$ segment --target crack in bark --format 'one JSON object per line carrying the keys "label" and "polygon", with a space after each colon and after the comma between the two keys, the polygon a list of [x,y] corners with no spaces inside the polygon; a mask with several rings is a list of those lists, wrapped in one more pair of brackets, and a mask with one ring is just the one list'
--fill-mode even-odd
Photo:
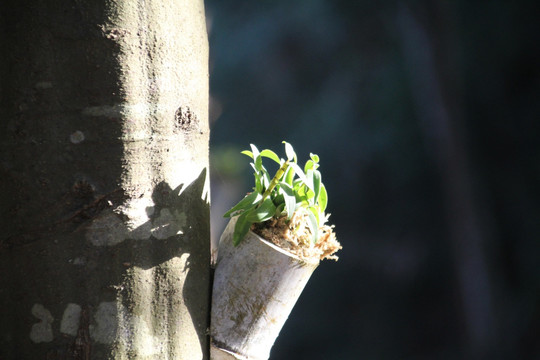
{"label": "crack in bark", "polygon": [[68,352],[68,359],[77,360],[90,360],[91,350],[91,343],[89,329],[89,311],[88,307],[84,307],[81,312],[79,326],[77,333],[77,335],[72,343]]}

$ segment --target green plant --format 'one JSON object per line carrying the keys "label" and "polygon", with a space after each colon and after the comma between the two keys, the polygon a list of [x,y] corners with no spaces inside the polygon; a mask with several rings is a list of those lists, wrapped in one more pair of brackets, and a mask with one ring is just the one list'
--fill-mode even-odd
{"label": "green plant", "polygon": [[[289,221],[294,213],[300,209],[307,210],[309,229],[311,233],[311,242],[316,243],[319,238],[319,227],[326,222],[327,217],[325,211],[328,199],[326,190],[321,180],[321,174],[319,170],[319,157],[315,154],[310,154],[310,159],[306,161],[303,170],[297,163],[297,156],[292,146],[284,141],[287,160],[277,156],[273,151],[266,149],[259,152],[256,146],[251,144],[251,151],[247,150],[241,152],[254,160],[251,164],[254,170],[255,186],[252,192],[248,194],[237,204],[223,215],[226,217],[238,216],[233,235],[233,242],[235,246],[241,242],[253,223],[261,223],[274,218],[286,217]],[[271,159],[280,166],[272,178],[263,164],[263,158]]]}

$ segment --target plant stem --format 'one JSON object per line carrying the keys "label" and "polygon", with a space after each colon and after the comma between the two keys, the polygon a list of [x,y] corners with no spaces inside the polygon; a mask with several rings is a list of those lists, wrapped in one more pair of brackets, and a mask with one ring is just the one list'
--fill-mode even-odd
{"label": "plant stem", "polygon": [[288,160],[284,162],[284,163],[277,171],[266,190],[263,194],[262,198],[259,203],[258,206],[263,203],[266,198],[270,195],[272,191],[283,176],[289,165],[289,160]]}

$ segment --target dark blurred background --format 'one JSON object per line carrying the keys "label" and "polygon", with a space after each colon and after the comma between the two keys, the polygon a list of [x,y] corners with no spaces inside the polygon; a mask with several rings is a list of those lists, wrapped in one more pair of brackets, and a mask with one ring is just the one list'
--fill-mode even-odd
{"label": "dark blurred background", "polygon": [[270,148],[284,156],[282,139],[293,144],[303,164],[311,151],[321,156],[321,169],[329,194],[329,211],[343,248],[338,262],[324,261],[313,275],[272,350],[271,359],[540,359],[540,148],[538,144],[540,112],[540,20],[537,1],[425,1],[316,0],[230,1],[206,0],[211,52],[212,204],[213,238],[218,238],[225,224],[220,216],[250,190],[253,182],[248,158],[238,153],[254,142],[260,149]]}

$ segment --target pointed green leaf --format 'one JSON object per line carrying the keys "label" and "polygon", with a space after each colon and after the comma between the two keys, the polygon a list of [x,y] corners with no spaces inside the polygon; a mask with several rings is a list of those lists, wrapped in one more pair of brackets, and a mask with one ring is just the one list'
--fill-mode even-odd
{"label": "pointed green leaf", "polygon": [[314,168],[314,162],[312,160],[308,160],[305,165],[304,168],[304,172],[307,173],[309,169],[310,170]]}
{"label": "pointed green leaf", "polygon": [[296,180],[293,188],[294,190],[297,203],[304,202],[305,202],[305,206],[307,206],[314,202],[314,200],[309,201],[313,196],[314,193],[301,181],[299,179],[297,183]]}
{"label": "pointed green leaf", "polygon": [[276,153],[271,150],[265,149],[260,154],[261,156],[269,158],[275,161],[276,163],[281,164],[280,158],[278,157]]}
{"label": "pointed green leaf", "polygon": [[313,191],[314,189],[314,171],[312,170],[308,170],[306,173],[306,178],[304,182],[304,183],[307,187]]}
{"label": "pointed green leaf", "polygon": [[318,202],[320,209],[320,211],[324,213],[326,209],[328,201],[328,198],[326,189],[323,183],[321,183],[320,191],[319,193]]}
{"label": "pointed green leaf", "polygon": [[289,165],[284,177],[284,181],[291,186],[293,185],[294,176],[295,172],[293,168],[290,166],[290,162]]}
{"label": "pointed green leaf", "polygon": [[223,215],[225,217],[231,217],[237,215],[238,212],[247,210],[249,208],[255,205],[262,197],[259,193],[255,192],[252,192],[244,197],[243,199],[232,208]]}
{"label": "pointed green leaf", "polygon": [[294,171],[298,177],[299,177],[302,182],[306,183],[307,179],[306,180],[306,176],[301,168],[294,162],[290,162],[289,165],[290,167],[294,169]]}
{"label": "pointed green leaf", "polygon": [[285,182],[280,182],[280,186],[281,194],[283,195],[285,204],[285,209],[287,213],[287,217],[289,220],[292,216],[296,208],[296,199],[295,194],[293,189],[290,185]]}
{"label": "pointed green leaf", "polygon": [[252,151],[254,162],[255,167],[256,171],[260,171],[262,167],[262,158],[256,146],[252,144],[250,144]]}
{"label": "pointed green leaf", "polygon": [[314,163],[318,163],[319,161],[319,156],[316,154],[310,153],[310,157],[313,161]]}
{"label": "pointed green leaf", "polygon": [[321,173],[317,170],[313,170],[313,187],[315,203],[317,201],[319,196],[321,185]]}
{"label": "pointed green leaf", "polygon": [[253,175],[254,175],[255,185],[255,191],[262,194],[263,190],[263,176],[261,172],[262,171],[257,170],[255,165],[254,163],[250,163],[250,165],[254,170],[255,171]]}
{"label": "pointed green leaf", "polygon": [[267,189],[269,187],[271,180],[270,174],[268,172],[265,167],[262,167],[261,169],[262,177],[262,181],[263,189]]}
{"label": "pointed green leaf", "polygon": [[262,156],[260,156],[260,153],[255,159],[255,167],[259,172],[262,168]]}
{"label": "pointed green leaf", "polygon": [[278,191],[276,191],[276,194],[273,198],[272,196],[272,200],[275,206],[278,207],[281,205],[284,205],[285,203],[283,192],[280,185],[278,185],[274,188]]}
{"label": "pointed green leaf", "polygon": [[254,144],[250,144],[251,150],[252,150],[253,158],[257,157],[261,154],[260,153],[258,149]]}
{"label": "pointed green leaf", "polygon": [[296,154],[293,148],[288,142],[284,141],[283,142],[285,145],[285,149],[288,160],[291,161],[297,162],[297,159]]}
{"label": "pointed green leaf", "polygon": [[248,220],[252,223],[261,222],[265,221],[271,218],[275,215],[276,211],[276,207],[270,198],[266,198],[258,207],[253,208],[248,211],[246,216]]}
{"label": "pointed green leaf", "polygon": [[254,175],[255,177],[255,191],[260,194],[262,194],[264,191],[264,181],[262,176],[256,172]]}
{"label": "pointed green leaf", "polygon": [[248,150],[245,150],[240,153],[248,156],[251,158],[253,158],[253,154],[252,152]]}
{"label": "pointed green leaf", "polygon": [[236,246],[242,241],[250,229],[250,228],[252,224],[247,218],[247,211],[239,216],[235,225],[234,233],[233,234],[233,245]]}

